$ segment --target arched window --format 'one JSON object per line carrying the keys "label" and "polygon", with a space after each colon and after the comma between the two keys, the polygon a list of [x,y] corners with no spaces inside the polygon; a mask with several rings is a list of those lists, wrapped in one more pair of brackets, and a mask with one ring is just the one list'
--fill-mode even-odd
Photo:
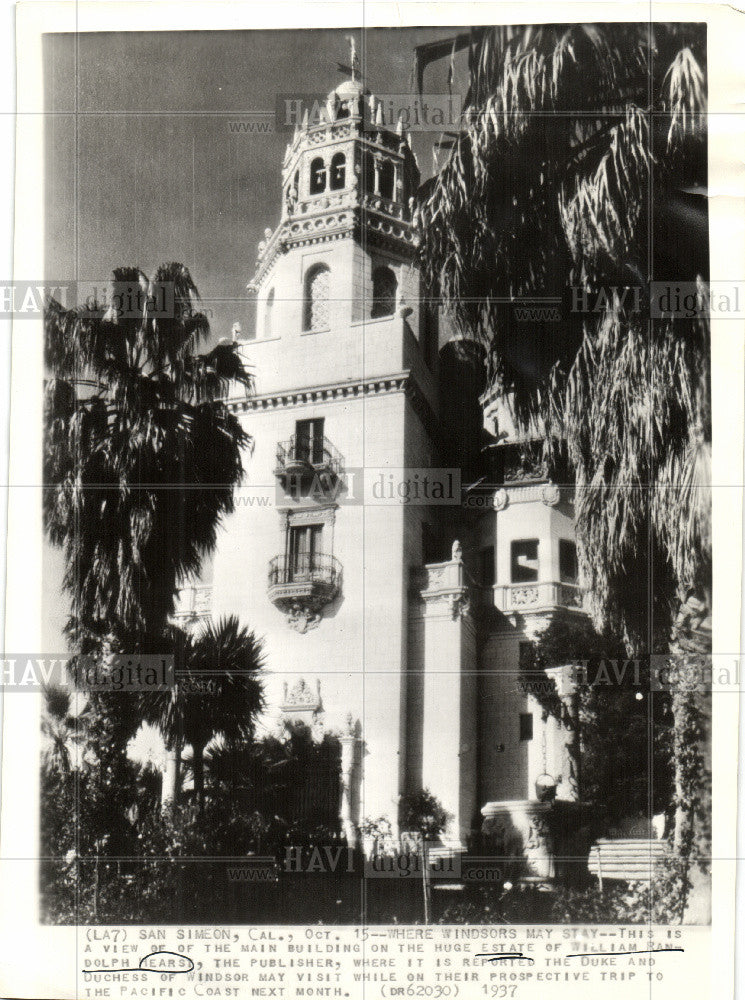
{"label": "arched window", "polygon": [[329,297],[330,275],[329,268],[323,264],[318,264],[311,268],[306,275],[305,284],[303,325],[304,331],[318,331],[327,329],[329,325]]}
{"label": "arched window", "polygon": [[326,190],[326,168],[323,159],[319,157],[311,161],[310,170],[310,178],[309,191],[311,195],[321,193]]}
{"label": "arched window", "polygon": [[394,314],[396,305],[397,283],[396,276],[389,267],[377,267],[373,273],[373,296],[371,318],[390,316]]}
{"label": "arched window", "polygon": [[345,184],[345,157],[343,153],[339,152],[334,155],[331,161],[330,189],[334,190],[339,190],[344,188]]}
{"label": "arched window", "polygon": [[385,159],[382,163],[380,173],[380,194],[387,199],[393,200],[394,196],[394,167],[392,161]]}
{"label": "arched window", "polygon": [[268,293],[265,305],[264,320],[264,338],[271,338],[272,334],[272,316],[274,304],[275,292],[273,287]]}

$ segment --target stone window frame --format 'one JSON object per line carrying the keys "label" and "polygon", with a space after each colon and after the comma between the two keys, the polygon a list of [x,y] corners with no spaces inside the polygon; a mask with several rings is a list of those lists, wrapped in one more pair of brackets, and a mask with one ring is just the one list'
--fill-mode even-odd
{"label": "stone window frame", "polygon": [[307,526],[320,525],[322,529],[322,554],[334,556],[336,505],[313,506],[302,509],[283,512],[280,521],[280,530],[282,546],[281,550],[289,556],[290,542],[290,535],[293,528]]}

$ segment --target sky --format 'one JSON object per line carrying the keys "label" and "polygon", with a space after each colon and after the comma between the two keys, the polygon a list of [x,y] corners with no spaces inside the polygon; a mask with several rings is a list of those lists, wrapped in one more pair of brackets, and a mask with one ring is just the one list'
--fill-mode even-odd
{"label": "sky", "polygon": [[[47,214],[46,264],[48,281],[79,280],[89,289],[104,285],[114,266],[135,265],[150,274],[158,264],[175,260],[187,265],[209,309],[215,338],[229,335],[234,320],[240,322],[245,334],[253,330],[253,309],[245,287],[253,273],[257,247],[266,227],[274,228],[279,219],[281,162],[290,133],[252,134],[231,132],[230,122],[273,121],[273,116],[257,117],[253,112],[274,112],[277,95],[297,92],[326,93],[345,79],[336,64],[349,62],[348,29],[259,31],[103,33],[45,36],[45,104],[46,108],[45,191]],[[376,95],[409,93],[415,44],[452,35],[456,28],[354,30],[366,83]],[[432,145],[440,136],[421,132],[413,137],[424,177],[432,172]],[[447,93],[447,59],[428,69],[424,87],[431,93]]]}
{"label": "sky", "polygon": [[[45,255],[47,283],[78,280],[88,293],[105,285],[114,267],[135,266],[149,274],[161,263],[178,261],[188,266],[204,300],[215,340],[229,335],[234,322],[239,322],[245,335],[253,332],[253,305],[245,287],[253,275],[257,246],[266,229],[279,221],[281,164],[290,134],[231,132],[229,123],[273,119],[277,94],[327,93],[345,79],[336,64],[349,62],[348,29],[196,32],[131,32],[45,35],[44,44],[45,94]],[[377,95],[410,93],[414,45],[454,34],[455,28],[354,30],[365,82]],[[69,601],[61,588],[63,554],[46,546],[44,563],[44,647],[51,653],[66,649],[62,633]],[[412,137],[424,178],[433,171],[432,145],[440,135],[416,132]],[[446,59],[426,70],[425,91],[447,93]],[[463,75],[456,64],[455,93]]]}

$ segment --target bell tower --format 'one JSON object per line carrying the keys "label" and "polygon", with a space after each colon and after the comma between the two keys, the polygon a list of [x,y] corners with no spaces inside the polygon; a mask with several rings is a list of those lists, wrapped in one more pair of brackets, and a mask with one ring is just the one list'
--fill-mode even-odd
{"label": "bell tower", "polygon": [[294,329],[303,334],[346,328],[351,324],[393,316],[403,309],[416,336],[420,325],[418,271],[412,266],[417,237],[412,222],[413,199],[419,183],[419,173],[409,134],[401,122],[389,121],[390,110],[363,86],[353,75],[329,93],[324,103],[306,107],[283,156],[281,218],[275,231],[267,230],[259,249],[255,275],[248,289],[257,295],[257,339],[276,337]]}
{"label": "bell tower", "polygon": [[[256,334],[240,348],[255,375],[255,392],[228,403],[255,441],[246,465],[249,494],[266,491],[269,502],[236,506],[228,536],[216,554],[212,603],[215,614],[237,613],[265,637],[267,714],[297,714],[287,692],[311,691],[316,725],[341,736],[344,752],[342,819],[351,832],[364,816],[386,816],[396,824],[401,795],[412,790],[411,713],[407,691],[410,571],[422,564],[435,513],[424,504],[379,503],[370,486],[384,474],[390,482],[437,466],[439,428],[437,326],[423,311],[412,211],[420,174],[407,130],[358,78],[355,68],[319,105],[300,110],[295,131],[285,151],[276,195],[279,222],[263,236],[249,289],[256,297]],[[345,485],[325,494],[306,485],[317,481]]]}

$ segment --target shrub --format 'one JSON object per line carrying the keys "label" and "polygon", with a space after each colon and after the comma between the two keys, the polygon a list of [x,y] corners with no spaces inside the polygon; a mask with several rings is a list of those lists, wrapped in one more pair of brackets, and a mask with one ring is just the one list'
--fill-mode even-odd
{"label": "shrub", "polygon": [[439,800],[427,788],[422,790],[402,797],[399,808],[400,826],[402,830],[421,833],[425,839],[433,839],[441,834],[445,829],[451,816],[444,808]]}

